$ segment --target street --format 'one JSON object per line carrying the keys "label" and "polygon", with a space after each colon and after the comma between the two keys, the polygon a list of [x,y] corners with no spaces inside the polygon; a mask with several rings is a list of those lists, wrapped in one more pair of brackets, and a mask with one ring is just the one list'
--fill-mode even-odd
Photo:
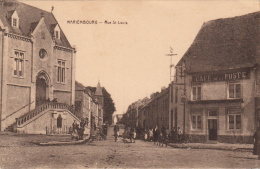
{"label": "street", "polygon": [[200,168],[204,167],[209,168],[209,167],[226,168],[236,168],[240,167],[253,168],[260,167],[260,163],[255,155],[254,157],[251,152],[222,151],[216,150],[188,149],[176,149],[169,147],[159,147],[151,142],[147,142],[136,140],[136,143],[123,143],[122,138],[117,142],[114,141],[113,132],[113,128],[110,126],[107,140],[99,141],[95,140],[94,142],[81,145],[61,146],[40,146],[33,144],[14,144],[7,146],[1,145],[0,156],[0,167],[3,168],[77,168],[83,168],[87,167],[92,168],[167,168]]}

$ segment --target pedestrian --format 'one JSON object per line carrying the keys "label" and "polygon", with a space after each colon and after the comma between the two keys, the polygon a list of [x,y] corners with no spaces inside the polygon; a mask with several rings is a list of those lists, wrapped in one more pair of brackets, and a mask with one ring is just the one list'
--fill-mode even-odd
{"label": "pedestrian", "polygon": [[177,135],[176,128],[174,126],[172,130],[171,131],[172,140],[171,138],[172,142],[176,142],[177,140]]}
{"label": "pedestrian", "polygon": [[149,142],[153,140],[153,130],[151,129],[149,129]]}
{"label": "pedestrian", "polygon": [[165,129],[164,125],[162,125],[161,132],[164,138],[166,135],[166,127]]}
{"label": "pedestrian", "polygon": [[117,139],[119,132],[119,126],[116,124],[114,127],[114,131],[115,141],[116,143],[118,139]]}
{"label": "pedestrian", "polygon": [[182,131],[180,127],[178,127],[177,131],[178,137],[178,141],[182,141],[183,137],[182,139]]}
{"label": "pedestrian", "polygon": [[258,155],[258,160],[260,160],[260,154],[259,156],[260,152],[260,127],[258,127],[253,136],[254,140],[253,155]]}
{"label": "pedestrian", "polygon": [[77,128],[77,124],[75,119],[72,125],[73,133],[76,133]]}
{"label": "pedestrian", "polygon": [[135,135],[135,131],[134,127],[131,127],[130,132],[130,139],[131,143],[134,142],[135,144],[135,137],[134,139]]}
{"label": "pedestrian", "polygon": [[107,125],[105,123],[102,127],[103,131],[102,129],[103,132],[104,138],[104,140],[106,140],[107,132]]}
{"label": "pedestrian", "polygon": [[71,137],[72,141],[74,139],[79,140],[79,133],[78,132],[79,126],[76,122],[76,121],[75,119],[72,125],[73,130],[72,135],[72,139]]}
{"label": "pedestrian", "polygon": [[154,141],[153,139],[154,143],[155,144],[158,140],[158,136],[159,130],[158,132],[158,127],[157,126],[153,129],[153,133]]}

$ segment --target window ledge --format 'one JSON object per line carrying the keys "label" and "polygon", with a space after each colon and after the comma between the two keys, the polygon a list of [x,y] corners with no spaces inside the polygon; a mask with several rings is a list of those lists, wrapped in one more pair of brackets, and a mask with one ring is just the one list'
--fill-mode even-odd
{"label": "window ledge", "polygon": [[25,79],[25,77],[19,76],[15,76],[15,75],[12,77],[20,79]]}
{"label": "window ledge", "polygon": [[222,100],[200,100],[192,101],[188,101],[189,104],[203,104],[218,103],[227,103],[240,102],[244,102],[244,100],[242,99],[226,99]]}
{"label": "window ledge", "polygon": [[57,84],[66,85],[66,83],[62,82],[57,82]]}

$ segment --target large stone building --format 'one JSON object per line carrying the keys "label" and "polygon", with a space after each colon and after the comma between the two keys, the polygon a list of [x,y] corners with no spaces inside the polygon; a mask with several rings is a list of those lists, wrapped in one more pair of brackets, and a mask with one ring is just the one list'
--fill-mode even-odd
{"label": "large stone building", "polygon": [[75,96],[75,56],[76,50],[71,46],[57,21],[52,13],[15,1],[2,0],[0,3],[0,86],[0,106],[1,132],[9,126],[17,125],[17,130],[26,133],[67,133],[69,128],[74,120],[80,121],[81,117],[75,114],[73,108]]}
{"label": "large stone building", "polygon": [[[259,88],[260,82],[260,45],[259,41],[260,37],[260,12],[249,14],[232,18],[220,19],[215,20],[204,23],[201,29],[190,47],[179,62],[176,68],[178,72],[182,67],[186,76],[183,76],[183,88],[186,87],[186,91],[185,95],[187,99],[186,105],[182,112],[181,116],[185,115],[184,119],[177,119],[177,122],[184,122],[185,131],[190,141],[201,142],[211,141],[228,142],[235,142],[248,143],[252,142],[252,136],[258,124],[260,108],[260,92]],[[176,75],[178,83],[181,79],[181,76]]]}

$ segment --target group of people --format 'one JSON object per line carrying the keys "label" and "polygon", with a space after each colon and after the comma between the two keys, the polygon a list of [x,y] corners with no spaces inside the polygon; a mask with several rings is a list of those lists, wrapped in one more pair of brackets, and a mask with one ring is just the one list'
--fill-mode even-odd
{"label": "group of people", "polygon": [[[136,129],[133,127],[128,127],[126,125],[124,131],[122,135],[123,137],[123,141],[126,142],[127,142],[127,138],[128,140],[129,138],[131,143],[135,143],[136,133]],[[115,142],[119,141],[118,140],[119,132],[120,129],[118,125],[117,124],[114,126],[114,130]]]}
{"label": "group of people", "polygon": [[184,140],[183,133],[180,127],[177,128],[177,130],[174,126],[172,130],[170,130],[167,128],[163,126],[162,126],[160,130],[157,125],[155,128],[151,129],[146,129],[142,132],[138,132],[142,134],[139,135],[143,135],[143,138],[144,140],[158,142],[158,145],[161,142],[182,142]]}
{"label": "group of people", "polygon": [[81,140],[83,140],[83,137],[85,129],[86,122],[82,120],[79,125],[76,121],[75,119],[72,125],[72,139]]}
{"label": "group of people", "polygon": [[107,128],[108,128],[106,124],[103,124],[99,130],[100,140],[106,140],[107,138]]}

